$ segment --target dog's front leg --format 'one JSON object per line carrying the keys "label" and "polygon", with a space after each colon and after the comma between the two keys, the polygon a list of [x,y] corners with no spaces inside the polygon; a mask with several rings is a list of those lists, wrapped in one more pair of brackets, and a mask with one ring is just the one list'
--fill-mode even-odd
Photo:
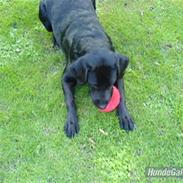
{"label": "dog's front leg", "polygon": [[79,132],[79,127],[78,120],[77,116],[75,103],[74,100],[74,90],[76,85],[76,81],[75,80],[68,77],[69,76],[64,75],[62,83],[63,90],[64,92],[65,100],[67,108],[67,118],[64,129],[67,136],[71,138],[74,137],[75,134]]}
{"label": "dog's front leg", "polygon": [[135,127],[135,125],[128,112],[128,110],[126,106],[124,86],[124,81],[123,79],[119,79],[116,83],[116,85],[120,92],[121,96],[120,104],[119,105],[117,109],[117,115],[118,113],[120,127],[124,129],[126,131],[130,131],[134,129]]}

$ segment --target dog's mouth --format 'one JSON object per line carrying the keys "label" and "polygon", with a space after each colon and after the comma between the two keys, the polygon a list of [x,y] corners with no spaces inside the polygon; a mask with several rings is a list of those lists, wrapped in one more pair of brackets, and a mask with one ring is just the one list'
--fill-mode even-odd
{"label": "dog's mouth", "polygon": [[100,109],[105,109],[107,105],[107,102],[106,104],[102,104],[97,107]]}
{"label": "dog's mouth", "polygon": [[97,95],[97,97],[95,96],[93,92],[91,92],[91,97],[93,102],[96,107],[102,110],[106,108],[108,104],[109,103],[112,96],[112,90],[113,92],[112,88],[111,91],[105,92],[104,91]]}
{"label": "dog's mouth", "polygon": [[93,102],[97,108],[101,109],[105,109],[108,104],[109,101],[105,100],[97,100],[93,101]]}

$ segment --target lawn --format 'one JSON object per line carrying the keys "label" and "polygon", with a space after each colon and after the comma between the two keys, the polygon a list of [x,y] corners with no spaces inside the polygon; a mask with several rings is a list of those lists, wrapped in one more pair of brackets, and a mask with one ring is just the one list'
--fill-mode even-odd
{"label": "lawn", "polygon": [[148,167],[183,167],[183,41],[183,5],[182,0],[99,0],[97,4],[97,12],[101,22],[112,39],[117,51],[130,57],[130,63],[125,76],[127,106],[138,128],[132,133],[127,133],[120,129],[115,112],[107,114],[99,112],[92,103],[88,93],[88,86],[76,88],[76,102],[78,106],[78,112],[80,123],[80,133],[74,139],[68,139],[63,131],[66,115],[66,110],[60,82],[65,63],[62,51],[52,47],[51,34],[46,31],[38,20],[38,0],[0,0],[0,125],[0,182],[5,183],[92,183],[143,183],[147,182],[164,183],[183,182],[183,179],[175,178],[147,178],[144,171]]}

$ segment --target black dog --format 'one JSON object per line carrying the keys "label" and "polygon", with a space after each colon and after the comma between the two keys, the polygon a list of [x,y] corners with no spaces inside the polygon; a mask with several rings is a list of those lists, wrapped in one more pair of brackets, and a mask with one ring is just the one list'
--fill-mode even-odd
{"label": "black dog", "polygon": [[105,32],[97,18],[95,10],[95,0],[41,0],[39,8],[39,18],[49,32],[53,32],[54,43],[62,48],[65,54],[67,61],[67,66],[65,69],[62,81],[63,91],[64,91],[68,114],[65,126],[65,132],[68,137],[72,137],[79,132],[79,127],[74,98],[74,89],[77,84],[81,84],[88,83],[89,87],[90,87],[92,100],[95,105],[100,108],[105,108],[105,107],[110,99],[112,92],[112,86],[115,85],[120,91],[122,99],[117,109],[117,113],[119,118],[120,127],[128,131],[134,129],[134,124],[129,114],[125,103],[124,92],[124,87],[123,76],[129,61],[128,58],[117,53],[115,51],[109,36]]}

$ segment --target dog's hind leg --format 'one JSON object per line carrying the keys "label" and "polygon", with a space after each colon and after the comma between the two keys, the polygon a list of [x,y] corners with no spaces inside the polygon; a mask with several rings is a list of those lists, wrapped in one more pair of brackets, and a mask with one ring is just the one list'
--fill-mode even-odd
{"label": "dog's hind leg", "polygon": [[95,10],[96,10],[96,0],[92,0],[93,5]]}
{"label": "dog's hind leg", "polygon": [[53,31],[52,28],[51,24],[48,18],[46,9],[46,5],[44,0],[43,0],[40,2],[39,9],[39,18],[41,22],[42,22],[44,26],[47,30],[47,31],[52,32]]}

